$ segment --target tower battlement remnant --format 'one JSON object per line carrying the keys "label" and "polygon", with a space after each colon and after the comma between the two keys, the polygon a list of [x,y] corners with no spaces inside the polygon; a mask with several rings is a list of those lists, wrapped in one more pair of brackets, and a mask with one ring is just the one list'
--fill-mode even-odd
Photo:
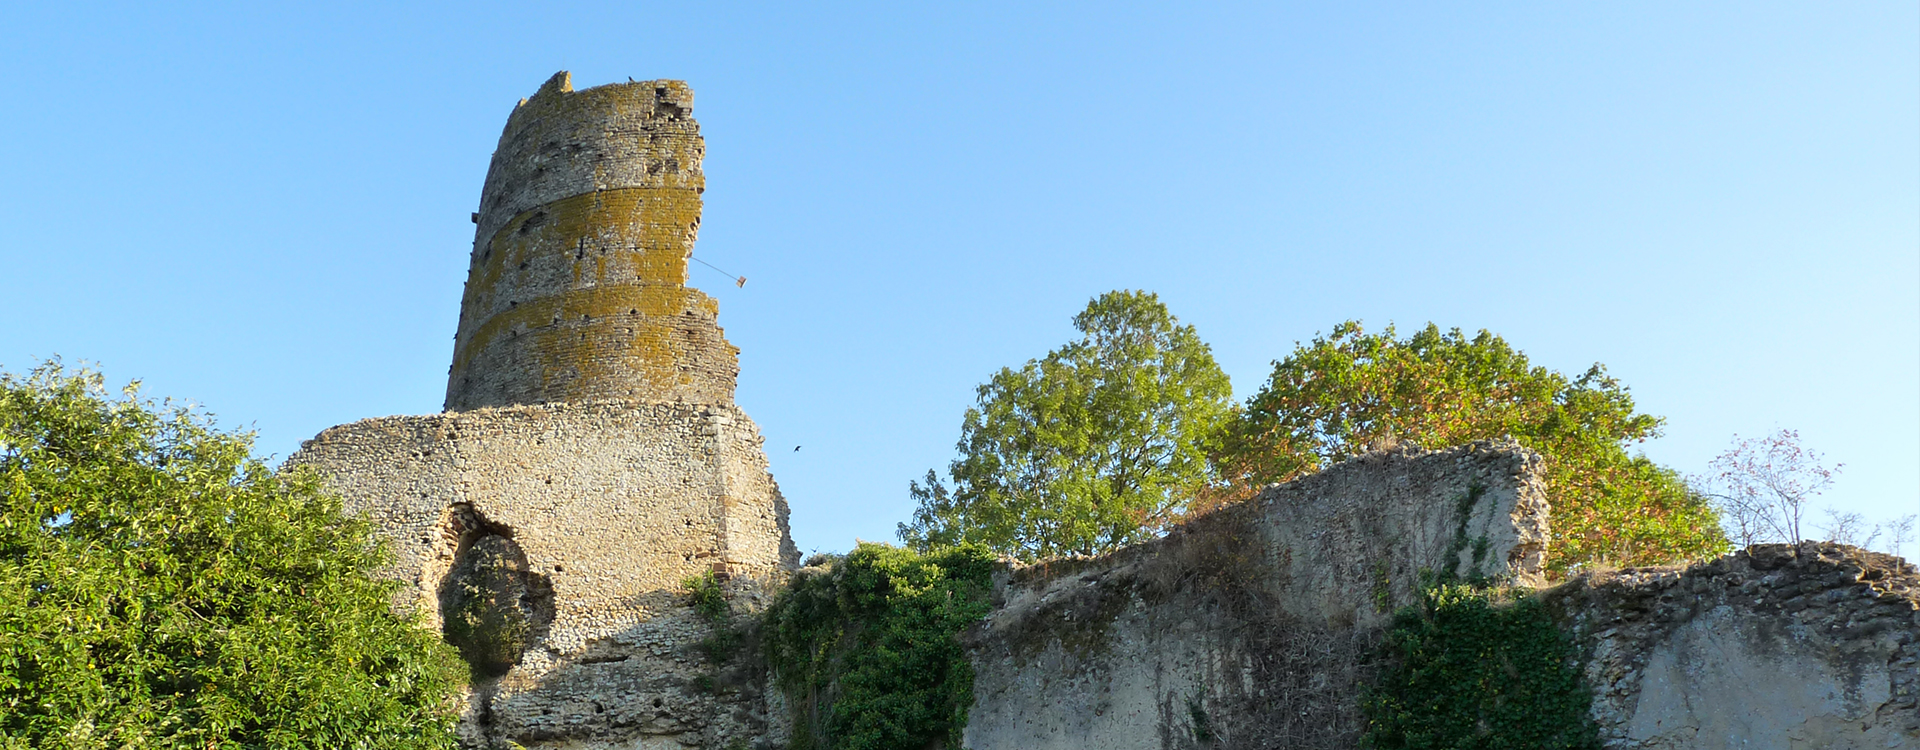
{"label": "tower battlement remnant", "polygon": [[447,410],[557,402],[626,401],[731,404],[738,369],[737,354],[716,324],[717,302],[686,285],[687,267],[701,218],[704,142],[692,115],[693,93],[683,82],[667,80],[633,82],[573,91],[569,74],[561,71],[515,108],[498,143],[483,190],[445,402]]}

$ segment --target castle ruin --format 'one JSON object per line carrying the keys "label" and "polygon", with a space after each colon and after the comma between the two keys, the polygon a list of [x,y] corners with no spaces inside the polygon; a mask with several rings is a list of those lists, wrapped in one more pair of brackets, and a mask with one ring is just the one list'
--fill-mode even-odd
{"label": "castle ruin", "polygon": [[[424,615],[466,659],[474,674],[459,732],[467,747],[566,750],[786,747],[794,718],[760,666],[719,664],[702,645],[716,625],[692,605],[684,582],[711,575],[737,610],[756,610],[798,565],[783,499],[769,472],[756,425],[732,403],[738,352],[722,337],[715,301],[685,283],[700,222],[703,147],[687,86],[677,81],[630,82],[574,91],[563,71],[514,109],[496,149],[482,195],[443,414],[369,419],[324,430],[287,461],[314,469],[394,546],[399,609]],[[1358,707],[1372,655],[1395,608],[1416,601],[1422,576],[1436,571],[1537,583],[1549,515],[1540,457],[1514,443],[1476,443],[1429,452],[1407,446],[1355,458],[1104,557],[1008,567],[996,580],[995,611],[962,636],[976,676],[963,745],[975,750],[1356,747],[1365,724]],[[1606,748],[1920,747],[1920,574],[1906,561],[1831,544],[1764,545],[1687,567],[1608,571],[1582,576],[1539,595],[1578,649],[1577,665],[1595,694],[1591,714]]]}
{"label": "castle ruin", "polygon": [[712,627],[688,606],[683,581],[712,573],[739,600],[759,597],[797,562],[783,499],[770,475],[757,427],[733,402],[738,352],[722,337],[715,300],[687,285],[687,266],[700,221],[704,143],[692,115],[693,92],[680,81],[643,81],[574,91],[564,71],[516,106],[499,141],[483,191],[443,414],[370,419],[330,428],[302,446],[287,464],[314,468],[343,496],[349,512],[368,518],[394,543],[403,609],[424,613],[469,662],[475,675],[460,733],[470,747],[719,747],[767,733],[755,686],[722,694],[706,688],[713,668],[694,646]]}

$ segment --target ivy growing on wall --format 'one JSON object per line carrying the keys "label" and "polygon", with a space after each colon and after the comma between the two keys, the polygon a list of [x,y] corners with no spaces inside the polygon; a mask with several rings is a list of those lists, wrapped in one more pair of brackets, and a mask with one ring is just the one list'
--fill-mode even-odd
{"label": "ivy growing on wall", "polygon": [[1599,750],[1598,732],[1589,715],[1591,695],[1572,663],[1574,645],[1549,617],[1539,599],[1520,592],[1441,582],[1427,586],[1419,605],[1400,609],[1384,643],[1385,665],[1362,704],[1369,723],[1365,745],[1383,750]]}
{"label": "ivy growing on wall", "polygon": [[956,748],[972,698],[973,672],[956,634],[988,613],[994,557],[980,548],[966,547],[922,555],[909,550],[865,542],[823,572],[803,571],[766,612],[763,621],[767,659],[795,705],[794,750],[887,750],[924,747],[939,739]]}

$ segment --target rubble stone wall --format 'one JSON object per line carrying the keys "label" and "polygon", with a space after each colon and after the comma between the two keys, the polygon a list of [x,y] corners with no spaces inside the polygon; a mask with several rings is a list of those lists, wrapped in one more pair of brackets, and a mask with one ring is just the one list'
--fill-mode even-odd
{"label": "rubble stone wall", "polygon": [[1375,452],[1298,481],[1268,488],[1254,499],[1191,522],[1165,537],[1098,558],[1050,563],[1016,569],[998,593],[1002,604],[966,637],[977,676],[964,744],[973,750],[1221,748],[1353,748],[1362,729],[1357,699],[1369,656],[1394,608],[1414,601],[1421,570],[1520,577],[1537,576],[1545,538],[1546,507],[1538,455],[1512,444],[1483,443],[1444,451]]}
{"label": "rubble stone wall", "polygon": [[[503,132],[483,191],[443,415],[368,419],[323,431],[286,462],[316,471],[394,545],[399,610],[421,613],[474,667],[461,736],[469,748],[576,750],[784,747],[788,710],[752,657],[720,662],[702,644],[717,627],[690,602],[682,581],[708,573],[723,581],[735,612],[756,611],[799,561],[755,425],[732,404],[738,352],[721,335],[715,301],[684,283],[700,220],[703,146],[687,86],[677,81],[627,82],[575,92],[563,71],[516,107]],[[1358,699],[1391,612],[1419,597],[1423,571],[1538,585],[1549,513],[1540,457],[1511,442],[1373,452],[1180,526],[1165,537],[1102,556],[1011,568],[996,582],[996,610],[962,637],[977,676],[964,746],[975,749],[1356,748],[1363,728]],[[1596,692],[1593,714],[1610,749],[1920,747],[1919,576],[1904,561],[1833,545],[1764,546],[1697,566],[1596,573],[1539,594],[1577,644],[1581,667]]]}
{"label": "rubble stone wall", "polygon": [[718,626],[693,608],[684,581],[709,574],[722,581],[734,609],[753,611],[799,562],[787,528],[788,509],[769,473],[758,429],[732,402],[738,353],[722,336],[713,299],[685,286],[687,265],[700,221],[704,144],[692,115],[693,92],[681,81],[633,81],[575,92],[563,71],[517,105],[505,126],[484,185],[443,414],[370,419],[327,429],[288,459],[287,467],[312,469],[391,542],[397,559],[391,574],[404,583],[395,607],[424,615],[469,662],[474,678],[461,726],[463,743],[476,748],[726,747],[780,734],[768,726],[765,682],[701,647]]}
{"label": "rubble stone wall", "polygon": [[[1421,570],[1486,575],[1536,587],[1548,516],[1538,456],[1516,446],[1483,443],[1445,451],[1375,453],[1262,493],[1253,501],[1191,522],[1163,538],[1100,557],[1012,568],[998,588],[995,612],[964,636],[977,675],[965,746],[974,749],[1358,748],[1365,725],[1358,706],[1392,610],[1415,601]],[[1847,749],[1920,747],[1920,570],[1899,558],[1835,544],[1763,545],[1696,565],[1595,572],[1535,593],[1574,643],[1577,664],[1594,696],[1591,713],[1609,750]]]}
{"label": "rubble stone wall", "polygon": [[315,468],[346,501],[347,511],[368,519],[392,542],[397,560],[393,574],[406,585],[398,605],[443,626],[452,619],[443,604],[470,601],[455,590],[473,555],[510,560],[511,570],[479,571],[480,588],[513,587],[526,611],[489,614],[524,623],[533,631],[502,676],[479,676],[463,731],[476,747],[512,740],[533,748],[556,740],[706,739],[757,736],[764,731],[754,686],[729,698],[698,687],[714,668],[696,648],[710,626],[692,612],[681,584],[688,577],[717,571],[748,609],[798,561],[786,527],[787,509],[767,469],[757,429],[744,414],[729,406],[600,403],[548,405],[366,420],[325,430],[288,460],[287,466]]}
{"label": "rubble stone wall", "polygon": [[1912,565],[1898,558],[1835,544],[1810,543],[1758,545],[1720,559],[1683,568],[1643,568],[1587,575],[1543,593],[1551,610],[1580,646],[1586,677],[1595,690],[1594,715],[1607,748],[1655,750],[1678,748],[1920,748],[1920,579]]}

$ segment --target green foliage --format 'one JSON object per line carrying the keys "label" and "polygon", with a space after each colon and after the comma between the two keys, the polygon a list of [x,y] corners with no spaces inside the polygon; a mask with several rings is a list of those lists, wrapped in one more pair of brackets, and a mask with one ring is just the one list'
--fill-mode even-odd
{"label": "green foliage", "polygon": [[979,546],[962,546],[927,555],[885,545],[863,543],[824,573],[803,572],[767,611],[763,620],[768,659],[789,695],[797,697],[794,749],[887,750],[924,747],[939,739],[956,748],[972,698],[973,671],[956,634],[988,613],[994,556]]}
{"label": "green foliage", "polygon": [[712,572],[707,572],[701,575],[690,577],[684,580],[682,584],[689,594],[691,604],[697,613],[710,622],[721,622],[730,619],[731,608],[720,582]]}
{"label": "green foliage", "polygon": [[454,697],[466,668],[436,634],[390,613],[395,584],[367,577],[385,558],[365,524],[347,519],[310,473],[281,476],[250,456],[251,434],[218,432],[203,415],[139,399],[131,386],[122,398],[108,398],[96,373],[70,374],[52,362],[23,377],[0,373],[0,734],[6,747],[77,748],[444,748],[453,746]]}
{"label": "green foliage", "polygon": [[1211,718],[1206,710],[1201,695],[1196,694],[1188,697],[1187,704],[1189,722],[1195,741],[1204,745],[1212,743],[1216,738],[1211,723]]}
{"label": "green foliage", "polygon": [[[1443,559],[1450,565],[1457,565],[1458,556],[1470,547],[1474,549],[1466,582],[1475,585],[1482,585],[1488,582],[1480,566],[1484,563],[1490,548],[1490,541],[1486,536],[1472,537],[1468,536],[1472,508],[1485,493],[1485,486],[1474,484],[1457,499],[1455,508],[1456,526],[1453,538]],[[1450,568],[1441,578],[1447,582],[1454,582],[1456,572]]]}
{"label": "green foliage", "polygon": [[1727,549],[1714,510],[1673,472],[1627,452],[1627,445],[1657,436],[1661,419],[1637,412],[1627,389],[1597,364],[1575,379],[1534,365],[1500,338],[1484,331],[1469,339],[1458,329],[1444,332],[1432,324],[1402,340],[1391,327],[1379,334],[1367,335],[1356,322],[1345,322],[1276,363],[1269,382],[1250,401],[1228,435],[1221,457],[1222,471],[1243,487],[1282,481],[1325,468],[1385,442],[1404,440],[1432,448],[1508,436],[1545,456],[1553,538],[1546,566],[1560,572],[1583,563],[1649,564],[1716,554]]}
{"label": "green foliage", "polygon": [[1073,321],[1083,337],[1017,370],[1004,368],[978,389],[978,404],[965,413],[957,460],[950,465],[951,490],[931,471],[910,489],[919,506],[911,523],[898,526],[902,541],[921,551],[970,543],[1025,560],[1102,552],[1148,538],[1181,515],[1187,503],[1212,480],[1209,458],[1232,411],[1230,383],[1192,327],[1180,325],[1153,293],[1115,291],[1096,298]]}
{"label": "green foliage", "polygon": [[1392,610],[1392,590],[1390,572],[1390,564],[1384,558],[1375,561],[1373,568],[1373,580],[1371,590],[1372,598],[1376,611],[1384,614]]}
{"label": "green foliage", "polygon": [[1362,703],[1369,723],[1364,744],[1383,750],[1599,750],[1598,731],[1589,716],[1591,695],[1573,664],[1573,643],[1554,625],[1539,600],[1530,596],[1508,596],[1467,585],[1442,583],[1426,587],[1421,604],[1398,611],[1384,646],[1386,667]]}
{"label": "green foliage", "polygon": [[731,606],[720,580],[710,571],[701,575],[687,578],[681,584],[689,594],[690,603],[697,614],[707,621],[712,630],[700,643],[701,650],[714,662],[721,663],[729,661],[739,648],[744,636],[740,628],[735,625]]}

